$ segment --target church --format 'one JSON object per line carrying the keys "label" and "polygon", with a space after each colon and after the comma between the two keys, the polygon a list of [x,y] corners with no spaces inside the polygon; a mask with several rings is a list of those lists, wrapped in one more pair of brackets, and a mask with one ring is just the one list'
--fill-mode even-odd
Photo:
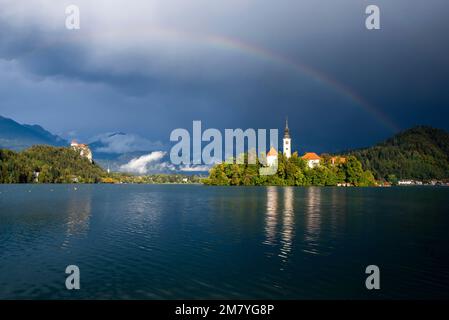
{"label": "church", "polygon": [[[288,125],[288,120],[287,118],[285,126],[283,140],[283,152],[284,156],[288,159],[291,157],[292,153],[292,148],[291,150],[292,142]],[[313,152],[306,152],[302,157],[303,160],[305,160],[309,168],[314,168],[320,165],[321,157]],[[267,154],[267,165],[270,167],[274,165],[277,161],[278,153],[272,146],[270,150]]]}

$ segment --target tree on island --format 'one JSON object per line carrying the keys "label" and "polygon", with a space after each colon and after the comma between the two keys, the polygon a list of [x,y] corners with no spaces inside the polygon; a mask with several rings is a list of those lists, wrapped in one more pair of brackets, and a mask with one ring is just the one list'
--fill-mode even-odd
{"label": "tree on island", "polygon": [[246,161],[242,164],[237,164],[235,160],[215,165],[210,171],[209,177],[203,180],[204,184],[209,185],[232,186],[263,186],[267,185],[284,186],[336,186],[340,184],[358,186],[375,186],[376,182],[372,173],[368,170],[364,171],[360,162],[353,156],[348,157],[344,163],[333,164],[325,156],[318,167],[313,168],[309,168],[306,162],[297,155],[296,151],[288,160],[280,151],[278,154],[278,167],[275,175],[259,175],[259,169],[263,166],[258,160],[256,164],[250,164]]}

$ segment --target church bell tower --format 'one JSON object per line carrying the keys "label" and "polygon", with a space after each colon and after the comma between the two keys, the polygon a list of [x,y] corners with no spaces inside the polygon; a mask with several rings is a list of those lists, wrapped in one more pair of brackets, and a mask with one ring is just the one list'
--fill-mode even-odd
{"label": "church bell tower", "polygon": [[288,160],[291,156],[291,139],[288,126],[288,119],[286,119],[286,123],[284,131],[283,144],[283,153],[286,157]]}

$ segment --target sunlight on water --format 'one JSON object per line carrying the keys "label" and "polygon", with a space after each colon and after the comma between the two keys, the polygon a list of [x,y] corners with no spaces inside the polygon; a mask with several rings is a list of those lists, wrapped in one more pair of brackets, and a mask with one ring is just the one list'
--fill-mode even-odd
{"label": "sunlight on water", "polygon": [[[447,253],[449,212],[447,188],[306,188],[284,187],[238,188],[190,186],[144,185],[80,185],[76,187],[65,185],[1,185],[0,190],[0,298],[40,298],[52,299],[83,298],[194,299],[256,298],[283,299],[319,298],[448,298],[449,264]],[[364,288],[365,267],[370,264],[378,264],[382,273],[382,290],[373,294]],[[65,267],[70,264],[77,264],[81,271],[82,290],[75,292],[65,290]]]}
{"label": "sunlight on water", "polygon": [[293,203],[294,199],[293,188],[291,187],[286,187],[284,190],[284,199],[283,218],[282,239],[281,243],[282,243],[279,256],[283,259],[284,263],[288,258],[288,256],[291,251],[292,247],[293,234],[294,230],[294,210]]}
{"label": "sunlight on water", "polygon": [[275,187],[267,187],[267,206],[266,217],[265,222],[266,220],[266,228],[265,226],[266,234],[266,241],[263,243],[270,245],[275,245],[276,229],[277,225],[278,205],[278,189]]}

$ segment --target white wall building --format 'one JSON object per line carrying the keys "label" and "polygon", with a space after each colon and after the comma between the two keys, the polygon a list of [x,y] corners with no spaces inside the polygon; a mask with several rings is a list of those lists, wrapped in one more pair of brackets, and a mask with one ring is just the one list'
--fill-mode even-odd
{"label": "white wall building", "polygon": [[284,130],[283,147],[283,153],[286,157],[288,160],[291,156],[291,138],[289,133],[288,122],[288,118],[286,121],[286,126]]}
{"label": "white wall building", "polygon": [[[284,130],[283,145],[283,153],[288,160],[291,156],[291,138],[289,132],[288,124],[288,120],[286,120],[286,126]],[[275,166],[278,160],[278,151],[272,146],[266,156],[267,163],[267,167],[270,167]]]}
{"label": "white wall building", "polygon": [[308,152],[301,158],[304,159],[306,161],[309,168],[314,168],[320,165],[321,157],[320,158],[317,154],[312,152]]}
{"label": "white wall building", "polygon": [[267,166],[269,166],[270,167],[275,165],[277,161],[278,157],[278,152],[273,148],[275,147],[271,147],[270,151],[267,154]]}

